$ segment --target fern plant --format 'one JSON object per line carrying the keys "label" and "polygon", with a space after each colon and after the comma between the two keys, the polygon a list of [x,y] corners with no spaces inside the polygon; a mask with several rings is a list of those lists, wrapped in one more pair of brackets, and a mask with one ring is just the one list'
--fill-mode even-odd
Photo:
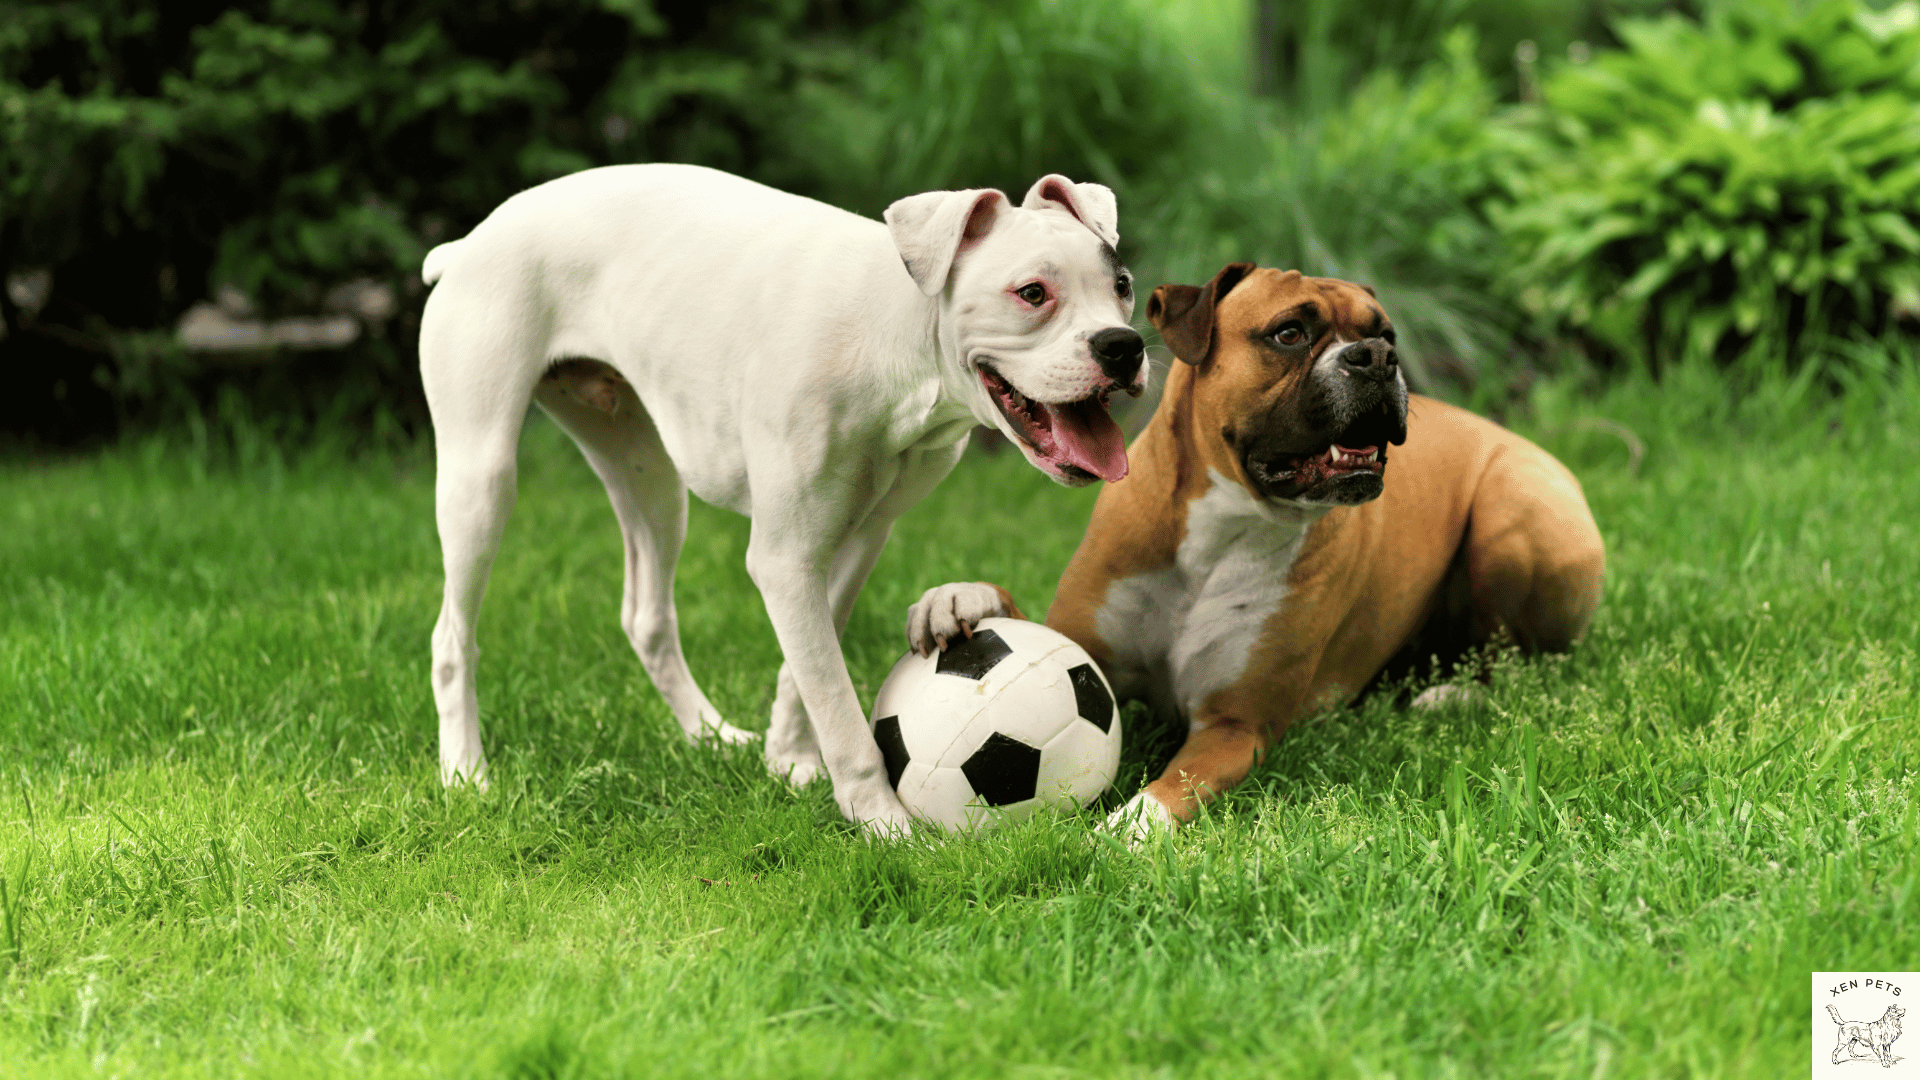
{"label": "fern plant", "polygon": [[1625,22],[1618,29],[1626,48],[1550,74],[1534,126],[1533,161],[1510,178],[1511,201],[1494,215],[1518,252],[1511,288],[1527,307],[1596,341],[1608,352],[1658,363],[1691,354],[1727,361],[1755,347],[1790,357],[1820,335],[1883,332],[1892,321],[1920,314],[1920,6],[1910,1],[1880,12],[1840,0],[1794,6],[1783,0],[1750,0],[1712,8],[1701,23],[1673,17]]}

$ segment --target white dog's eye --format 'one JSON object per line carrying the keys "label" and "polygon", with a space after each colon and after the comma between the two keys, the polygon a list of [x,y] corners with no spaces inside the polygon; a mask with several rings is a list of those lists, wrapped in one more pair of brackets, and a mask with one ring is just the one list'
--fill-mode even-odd
{"label": "white dog's eye", "polygon": [[1116,279],[1115,287],[1116,295],[1123,299],[1131,296],[1133,291],[1133,281],[1131,275],[1125,271],[1121,271]]}
{"label": "white dog's eye", "polygon": [[1041,306],[1047,301],[1047,292],[1044,286],[1037,282],[1033,282],[1017,290],[1017,295],[1023,300],[1035,308]]}

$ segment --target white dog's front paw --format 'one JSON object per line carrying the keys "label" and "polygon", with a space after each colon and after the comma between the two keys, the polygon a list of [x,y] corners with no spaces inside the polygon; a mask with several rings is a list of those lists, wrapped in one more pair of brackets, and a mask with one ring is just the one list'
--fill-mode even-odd
{"label": "white dog's front paw", "polygon": [[766,766],[770,774],[786,781],[795,788],[803,788],[824,773],[824,765],[817,750],[782,754],[776,754],[770,750],[766,757]]}
{"label": "white dog's front paw", "polygon": [[470,785],[477,791],[485,792],[489,786],[487,763],[483,755],[476,751],[470,754],[458,755],[452,759],[442,756],[440,775],[443,786],[448,788]]}
{"label": "white dog's front paw", "polygon": [[742,729],[717,717],[703,716],[698,727],[686,733],[688,740],[697,744],[708,745],[740,745],[755,742],[761,738],[760,734]]}
{"label": "white dog's front paw", "polygon": [[1477,700],[1482,694],[1481,688],[1474,686],[1464,686],[1444,684],[1429,688],[1415,697],[1411,703],[1411,709],[1422,711],[1430,711],[1457,705],[1469,704]]}
{"label": "white dog's front paw", "polygon": [[1169,830],[1177,826],[1177,820],[1169,809],[1158,799],[1143,790],[1107,818],[1103,826],[1118,836],[1131,849],[1137,850],[1156,831]]}
{"label": "white dog's front paw", "polygon": [[949,641],[970,634],[973,626],[984,618],[1011,616],[1000,590],[991,584],[980,582],[955,582],[928,589],[918,601],[910,607],[907,620],[907,636],[911,649],[923,656],[944,648]]}
{"label": "white dog's front paw", "polygon": [[861,825],[863,833],[870,837],[885,839],[905,839],[912,835],[911,817],[891,787],[882,780],[876,785],[863,785],[862,790],[837,800],[845,816]]}

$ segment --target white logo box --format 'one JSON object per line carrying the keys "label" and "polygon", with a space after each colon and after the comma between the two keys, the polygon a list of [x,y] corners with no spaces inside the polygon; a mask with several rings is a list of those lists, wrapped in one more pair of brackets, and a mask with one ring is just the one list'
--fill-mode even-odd
{"label": "white logo box", "polygon": [[1913,1008],[1920,995],[1920,972],[1812,972],[1811,1018],[1812,1046],[1811,1076],[1816,1080],[1866,1080],[1869,1076],[1887,1080],[1920,1080],[1920,1021]]}

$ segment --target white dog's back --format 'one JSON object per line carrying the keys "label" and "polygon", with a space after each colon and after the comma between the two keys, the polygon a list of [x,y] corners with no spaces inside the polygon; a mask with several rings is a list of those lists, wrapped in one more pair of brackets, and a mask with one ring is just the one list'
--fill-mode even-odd
{"label": "white dog's back", "polygon": [[[784,352],[775,341],[856,342],[874,351],[910,349],[908,335],[877,333],[885,321],[862,320],[863,299],[879,295],[917,296],[882,223],[714,170],[672,163],[590,169],[528,190],[506,201],[466,237],[431,250],[422,277],[440,283],[429,300],[421,328],[421,369],[431,403],[454,383],[524,384],[563,358],[588,358],[610,364],[633,386],[693,491],[709,502],[746,512],[739,409],[726,405],[753,393],[820,410],[820,431],[839,402],[806,381],[820,376],[824,365]],[[843,282],[822,305],[820,289],[793,287],[799,282]],[[864,321],[859,333],[834,327]],[[505,363],[507,370],[475,370]]]}
{"label": "white dog's back", "polygon": [[668,163],[604,167],[583,171],[527,189],[503,202],[466,237],[436,246],[426,256],[421,276],[428,285],[438,282],[453,266],[469,259],[498,258],[516,250],[528,255],[528,244],[547,251],[568,250],[582,255],[628,241],[637,229],[647,234],[674,233],[677,226],[691,226],[707,239],[719,225],[733,224],[741,242],[740,253],[758,253],[757,244],[782,232],[806,233],[865,226],[883,243],[883,225],[847,211],[707,167]]}

